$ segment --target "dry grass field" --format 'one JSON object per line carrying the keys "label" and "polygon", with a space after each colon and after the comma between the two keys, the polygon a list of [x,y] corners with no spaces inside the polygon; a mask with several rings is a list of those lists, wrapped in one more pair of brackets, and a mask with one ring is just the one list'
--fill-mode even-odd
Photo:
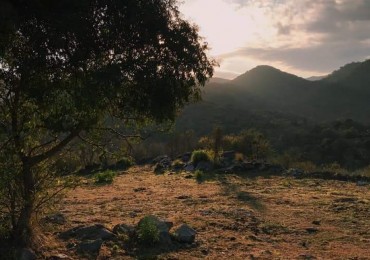
{"label": "dry grass field", "polygon": [[119,223],[134,225],[145,215],[154,215],[173,222],[175,227],[182,223],[187,223],[197,231],[196,242],[192,245],[171,251],[162,251],[157,248],[134,250],[126,250],[122,243],[105,242],[96,259],[320,259],[370,259],[370,186],[359,186],[355,183],[314,179],[295,179],[290,177],[262,175],[258,176],[238,175],[208,175],[203,182],[199,183],[187,173],[178,173],[155,175],[150,167],[134,167],[115,178],[113,184],[96,186],[90,178],[84,179],[83,184],[75,189],[68,191],[67,196],[57,207],[57,211],[63,214],[67,220],[65,225],[46,226],[43,231],[50,239],[50,243],[43,249],[51,254],[62,253],[73,259],[92,259],[92,256],[82,256],[67,247],[70,242],[59,239],[56,233],[80,225],[88,225],[100,223],[110,228]]}

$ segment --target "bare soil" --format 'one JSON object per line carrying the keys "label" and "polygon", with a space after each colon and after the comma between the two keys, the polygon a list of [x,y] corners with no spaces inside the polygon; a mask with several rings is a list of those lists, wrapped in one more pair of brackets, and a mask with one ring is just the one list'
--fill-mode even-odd
{"label": "bare soil", "polygon": [[208,175],[205,181],[199,183],[187,173],[178,173],[155,175],[150,167],[134,167],[118,176],[111,185],[96,186],[92,179],[86,178],[81,186],[68,192],[66,197],[56,209],[67,217],[67,224],[44,228],[45,235],[50,237],[50,243],[43,249],[51,254],[62,253],[67,255],[72,259],[92,259],[92,256],[80,256],[73,250],[66,249],[69,242],[58,238],[57,233],[79,225],[104,224],[108,229],[119,223],[135,225],[145,215],[154,215],[173,222],[175,226],[186,223],[193,227],[197,232],[196,241],[194,245],[173,251],[162,251],[154,249],[128,251],[119,244],[105,243],[97,259],[370,259],[370,186],[358,186],[354,183],[340,181],[313,179],[295,179],[290,177],[262,175],[258,176],[242,175]]}

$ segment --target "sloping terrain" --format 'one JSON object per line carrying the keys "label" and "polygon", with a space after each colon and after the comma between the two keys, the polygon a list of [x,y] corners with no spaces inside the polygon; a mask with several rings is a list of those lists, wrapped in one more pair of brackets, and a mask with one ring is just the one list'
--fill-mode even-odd
{"label": "sloping terrain", "polygon": [[294,179],[289,177],[264,175],[257,176],[239,175],[208,175],[204,182],[199,183],[187,173],[178,173],[155,175],[150,167],[135,167],[117,176],[111,185],[96,186],[91,179],[85,179],[80,187],[69,191],[66,198],[58,206],[57,211],[63,214],[68,221],[63,225],[52,225],[44,228],[51,233],[45,232],[51,242],[42,250],[51,254],[62,253],[74,259],[91,259],[91,257],[79,255],[72,249],[67,249],[71,242],[59,239],[57,233],[79,225],[102,224],[109,228],[119,223],[134,225],[145,215],[155,215],[173,222],[175,226],[185,222],[197,231],[195,244],[172,251],[161,251],[155,249],[125,250],[123,244],[117,243],[105,242],[97,259],[369,259],[370,251],[370,185],[358,186],[354,183],[328,180],[310,179]]}

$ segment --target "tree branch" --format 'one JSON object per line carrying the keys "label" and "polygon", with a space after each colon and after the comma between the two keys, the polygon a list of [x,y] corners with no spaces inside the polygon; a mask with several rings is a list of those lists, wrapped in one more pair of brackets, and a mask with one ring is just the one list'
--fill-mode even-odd
{"label": "tree branch", "polygon": [[41,154],[29,158],[29,161],[31,165],[34,165],[39,163],[51,157],[61,150],[61,149],[74,139],[77,135],[78,136],[81,130],[78,128],[77,128],[68,135],[68,136],[55,146],[49,150]]}

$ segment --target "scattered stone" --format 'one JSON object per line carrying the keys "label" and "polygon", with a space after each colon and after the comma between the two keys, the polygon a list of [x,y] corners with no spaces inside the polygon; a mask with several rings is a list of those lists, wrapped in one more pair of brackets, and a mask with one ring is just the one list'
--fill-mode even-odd
{"label": "scattered stone", "polygon": [[312,260],[317,259],[317,258],[311,255],[303,254],[301,255],[300,256],[299,254],[298,259],[308,260]]}
{"label": "scattered stone", "polygon": [[185,165],[184,170],[187,171],[191,172],[194,171],[194,165],[191,163],[189,163]]}
{"label": "scattered stone", "polygon": [[180,159],[185,163],[189,162],[191,158],[192,153],[190,152],[186,152],[188,153],[185,153],[177,157]]}
{"label": "scattered stone", "polygon": [[213,166],[211,162],[205,161],[200,161],[199,163],[198,161],[196,168],[194,169],[204,171],[208,171],[212,170]]}
{"label": "scattered stone", "polygon": [[179,195],[181,196],[177,196],[176,198],[182,200],[186,199],[190,199],[191,197],[192,196],[184,195]]}
{"label": "scattered stone", "polygon": [[137,225],[137,229],[142,225],[143,221],[148,221],[148,220],[155,224],[159,232],[159,244],[162,246],[169,247],[173,244],[172,243],[171,237],[169,231],[173,226],[173,223],[168,221],[162,220],[157,217],[153,215],[150,215],[143,218],[139,221]]}
{"label": "scattered stone", "polygon": [[160,174],[164,173],[166,168],[163,164],[159,163],[158,162],[155,166],[153,171],[155,172],[153,173]]}
{"label": "scattered stone", "polygon": [[287,175],[292,176],[297,178],[302,176],[304,175],[304,171],[300,169],[291,168],[287,171]]}
{"label": "scattered stone", "polygon": [[107,240],[112,239],[116,236],[113,233],[100,224],[96,224],[94,225],[86,227],[84,226],[79,226],[71,229],[67,231],[63,232],[59,235],[62,239],[67,239],[71,237],[75,237],[81,240],[94,240],[98,239]]}
{"label": "scattered stone", "polygon": [[62,225],[66,223],[66,219],[64,215],[60,213],[55,213],[57,214],[53,214],[45,217],[44,219],[46,222],[55,224]]}
{"label": "scattered stone", "polygon": [[204,255],[208,255],[209,254],[209,250],[207,249],[201,249],[201,253]]}
{"label": "scattered stone", "polygon": [[359,186],[366,186],[368,183],[369,182],[363,181],[357,181],[356,185]]}
{"label": "scattered stone", "polygon": [[193,175],[189,174],[187,175],[185,175],[184,178],[186,179],[190,179],[194,177]]}
{"label": "scattered stone", "polygon": [[36,260],[37,258],[37,257],[33,251],[31,249],[27,248],[22,248],[16,252],[16,259],[19,260]]}
{"label": "scattered stone", "polygon": [[319,231],[317,228],[313,227],[308,227],[310,228],[306,228],[306,231],[311,234],[316,233]]}
{"label": "scattered stone", "polygon": [[312,220],[312,224],[316,225],[320,225],[321,223],[322,222],[318,220],[314,220],[313,222]]}
{"label": "scattered stone", "polygon": [[140,192],[148,190],[147,189],[143,187],[141,187],[133,189],[134,192]]}
{"label": "scattered stone", "polygon": [[70,257],[64,254],[55,254],[57,255],[53,255],[48,258],[48,260],[58,260],[67,259],[67,260],[71,259]]}
{"label": "scattered stone", "polygon": [[124,224],[118,224],[113,227],[113,233],[118,235],[119,234],[124,234],[130,237],[135,233],[135,227]]}
{"label": "scattered stone", "polygon": [[78,247],[78,251],[80,252],[92,254],[98,254],[103,243],[103,241],[102,239],[98,239],[96,240],[92,240],[84,242],[81,242]]}
{"label": "scattered stone", "polygon": [[193,243],[195,239],[196,231],[190,227],[186,224],[184,224],[175,230],[175,231],[173,235],[176,240],[181,243]]}

